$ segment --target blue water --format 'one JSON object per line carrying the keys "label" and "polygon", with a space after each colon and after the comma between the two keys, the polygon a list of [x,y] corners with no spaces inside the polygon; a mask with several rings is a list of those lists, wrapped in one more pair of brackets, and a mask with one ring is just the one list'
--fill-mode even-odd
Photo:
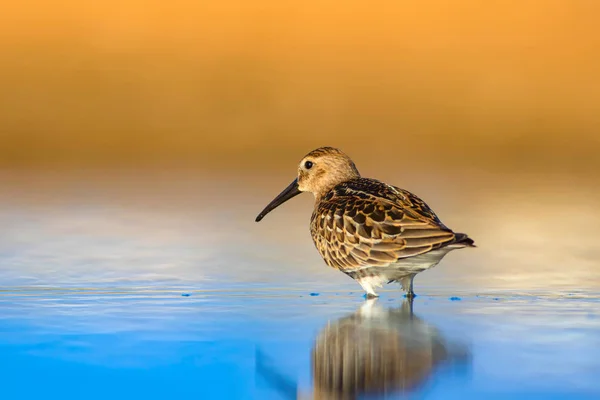
{"label": "blue water", "polygon": [[[595,233],[571,240],[566,236],[557,249],[552,223],[561,217],[559,208],[537,204],[535,219],[507,211],[494,202],[471,210],[473,221],[461,214],[455,218],[479,241],[480,248],[449,255],[439,266],[416,277],[413,313],[397,287],[390,284],[376,302],[366,302],[360,287],[340,273],[327,268],[318,257],[307,234],[307,200],[277,211],[279,216],[254,225],[252,215],[261,208],[262,199],[250,198],[245,205],[187,192],[185,202],[139,202],[144,196],[92,196],[78,184],[73,196],[32,201],[33,195],[13,195],[14,201],[5,200],[0,215],[0,361],[0,399],[294,399],[298,398],[535,399],[600,399],[600,291]],[[592,217],[580,216],[588,210],[585,205],[568,210],[572,230],[584,233]],[[504,235],[512,224],[521,226],[518,241]],[[224,204],[236,204],[220,213],[211,211]]]}
{"label": "blue water", "polygon": [[[0,375],[2,379],[1,398],[194,398],[296,398],[295,393],[311,394],[314,390],[311,368],[311,352],[317,335],[328,326],[356,312],[364,302],[358,293],[322,293],[317,298],[304,291],[191,291],[190,297],[182,297],[179,290],[119,289],[23,290],[3,291],[0,300]],[[409,393],[415,398],[478,398],[493,395],[497,398],[591,398],[600,394],[597,378],[600,367],[600,299],[581,295],[558,298],[539,296],[466,297],[460,302],[449,301],[446,295],[422,296],[415,301],[414,313],[424,325],[436,330],[441,339],[459,348],[459,360],[429,371],[427,379]],[[384,310],[402,307],[402,296],[386,293],[376,304]],[[269,374],[283,377],[297,392],[277,390],[278,380],[268,380]],[[257,352],[267,359],[272,371],[265,374],[257,364]]]}

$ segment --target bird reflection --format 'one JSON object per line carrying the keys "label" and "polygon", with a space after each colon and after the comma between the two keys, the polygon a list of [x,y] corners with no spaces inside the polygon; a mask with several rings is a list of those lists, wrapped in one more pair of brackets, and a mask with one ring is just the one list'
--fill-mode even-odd
{"label": "bird reflection", "polygon": [[413,314],[411,301],[406,300],[400,308],[385,308],[377,304],[377,299],[367,300],[355,313],[327,324],[318,335],[312,350],[313,391],[311,395],[298,394],[296,383],[280,375],[261,352],[257,354],[257,372],[279,393],[290,399],[308,398],[326,400],[347,400],[374,396],[407,395],[424,386],[440,367],[445,364],[467,364],[470,360],[469,351],[463,346],[449,343],[436,328]]}

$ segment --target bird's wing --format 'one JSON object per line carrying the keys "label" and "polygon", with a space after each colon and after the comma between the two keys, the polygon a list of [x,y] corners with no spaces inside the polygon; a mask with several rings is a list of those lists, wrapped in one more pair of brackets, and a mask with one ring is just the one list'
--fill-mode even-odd
{"label": "bird's wing", "polygon": [[386,266],[400,259],[425,253],[451,243],[455,238],[455,234],[443,225],[427,205],[415,196],[404,201],[401,192],[396,199],[366,193],[366,196],[357,196],[355,192],[345,196],[337,195],[321,203],[313,216],[312,230],[315,243],[325,260],[330,266],[345,270],[355,269],[364,266]]}
{"label": "bird's wing", "polygon": [[389,186],[390,190],[395,196],[391,201],[400,205],[404,211],[411,214],[415,218],[422,220],[431,222],[431,223],[449,231],[449,229],[442,222],[435,213],[424,201],[414,194],[406,190],[393,186]]}

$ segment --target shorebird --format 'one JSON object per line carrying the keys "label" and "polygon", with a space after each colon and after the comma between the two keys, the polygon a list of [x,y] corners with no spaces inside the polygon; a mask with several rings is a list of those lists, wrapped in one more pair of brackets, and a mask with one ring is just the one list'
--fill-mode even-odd
{"label": "shorebird", "polygon": [[288,200],[303,192],[311,192],[315,197],[315,204],[310,223],[310,230],[314,244],[327,265],[341,271],[357,281],[366,292],[368,298],[378,297],[375,288],[387,283],[399,282],[409,299],[414,298],[413,283],[415,275],[437,265],[450,250],[467,247],[475,247],[473,240],[463,233],[456,233],[444,225],[427,204],[411,192],[373,179],[363,178],[352,160],[341,150],[330,147],[321,147],[310,152],[300,161],[297,178],[265,207],[256,218],[256,222],[261,221],[265,215]]}

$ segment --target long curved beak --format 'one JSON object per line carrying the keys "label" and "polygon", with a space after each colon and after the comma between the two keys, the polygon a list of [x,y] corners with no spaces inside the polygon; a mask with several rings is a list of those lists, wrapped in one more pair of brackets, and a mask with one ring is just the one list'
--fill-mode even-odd
{"label": "long curved beak", "polygon": [[268,213],[274,209],[288,200],[296,196],[301,193],[298,186],[298,180],[296,179],[285,189],[274,199],[262,210],[255,220],[257,222],[261,221]]}

